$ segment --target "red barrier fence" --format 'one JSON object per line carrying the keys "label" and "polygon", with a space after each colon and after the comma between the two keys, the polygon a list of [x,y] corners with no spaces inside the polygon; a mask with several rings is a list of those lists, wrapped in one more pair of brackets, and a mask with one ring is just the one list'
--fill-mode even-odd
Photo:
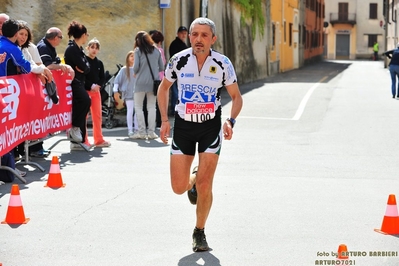
{"label": "red barrier fence", "polygon": [[61,71],[52,71],[54,80],[57,86],[57,91],[59,98],[59,102],[56,106],[47,95],[46,89],[35,74],[28,74],[12,76],[0,77],[0,155],[3,155],[25,140],[33,140],[42,138],[51,133],[68,129],[71,127],[71,116],[72,98],[71,77],[62,73]]}

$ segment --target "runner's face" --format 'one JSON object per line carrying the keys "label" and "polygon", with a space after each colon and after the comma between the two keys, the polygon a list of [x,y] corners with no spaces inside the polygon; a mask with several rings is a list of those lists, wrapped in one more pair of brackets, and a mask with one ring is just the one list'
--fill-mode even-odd
{"label": "runner's face", "polygon": [[195,24],[192,29],[189,36],[190,42],[192,47],[195,54],[205,53],[209,53],[211,47],[215,42],[217,38],[213,36],[211,28],[207,25],[203,25]]}

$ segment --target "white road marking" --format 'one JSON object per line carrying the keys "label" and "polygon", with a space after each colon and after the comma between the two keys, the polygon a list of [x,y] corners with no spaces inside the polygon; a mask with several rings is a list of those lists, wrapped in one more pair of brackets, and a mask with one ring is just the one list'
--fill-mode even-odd
{"label": "white road marking", "polygon": [[252,119],[271,120],[299,120],[302,115],[311,96],[315,89],[326,79],[327,79],[327,75],[320,80],[320,81],[316,83],[308,90],[306,94],[303,98],[299,105],[295,114],[292,118],[266,117],[262,117],[244,116],[238,116],[241,118]]}

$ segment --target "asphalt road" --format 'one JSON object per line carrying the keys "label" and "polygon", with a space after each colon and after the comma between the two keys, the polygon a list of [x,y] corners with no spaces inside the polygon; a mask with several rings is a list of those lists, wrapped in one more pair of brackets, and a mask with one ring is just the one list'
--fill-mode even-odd
{"label": "asphalt road", "polygon": [[[261,81],[241,86],[245,104],[235,126],[233,140],[224,142],[214,183],[214,202],[206,227],[207,240],[211,248],[209,252],[193,253],[191,249],[191,236],[195,223],[195,207],[189,203],[186,195],[175,195],[171,190],[169,176],[169,147],[156,140],[132,140],[127,138],[127,129],[120,127],[104,131],[107,140],[112,142],[111,148],[95,149],[90,152],[79,151],[69,152],[69,142],[63,141],[53,148],[52,155],[59,157],[64,188],[56,189],[44,188],[52,158],[34,160],[45,168],[45,172],[20,164],[17,168],[28,170],[27,185],[15,180],[19,187],[25,215],[31,220],[26,224],[15,226],[0,224],[0,263],[6,266],[57,265],[156,265],[188,265],[227,266],[256,265],[277,266],[336,265],[399,265],[399,240],[397,236],[379,234],[373,230],[381,228],[390,193],[399,196],[399,118],[399,101],[392,99],[390,91],[390,77],[382,62],[366,61],[336,61],[321,63],[289,72]],[[5,218],[10,196],[11,184],[0,186],[0,220]],[[350,252],[348,261],[338,260],[335,256],[340,244],[345,244]],[[230,104],[224,93],[224,116],[228,117]],[[49,147],[64,136],[57,136],[45,141],[45,146]]]}

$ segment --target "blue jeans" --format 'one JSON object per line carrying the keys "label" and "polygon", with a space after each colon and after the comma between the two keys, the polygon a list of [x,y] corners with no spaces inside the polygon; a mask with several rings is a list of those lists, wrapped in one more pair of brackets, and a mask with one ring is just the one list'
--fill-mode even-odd
{"label": "blue jeans", "polygon": [[171,89],[172,89],[171,103],[171,107],[170,114],[173,115],[174,115],[175,110],[175,106],[177,102],[178,98],[178,91],[177,82],[174,82],[172,85]]}
{"label": "blue jeans", "polygon": [[399,82],[398,85],[398,92],[396,92],[396,78],[398,77],[399,80],[399,65],[390,65],[389,68],[391,76],[391,82],[392,80],[391,88],[393,97],[398,96],[399,96]]}

